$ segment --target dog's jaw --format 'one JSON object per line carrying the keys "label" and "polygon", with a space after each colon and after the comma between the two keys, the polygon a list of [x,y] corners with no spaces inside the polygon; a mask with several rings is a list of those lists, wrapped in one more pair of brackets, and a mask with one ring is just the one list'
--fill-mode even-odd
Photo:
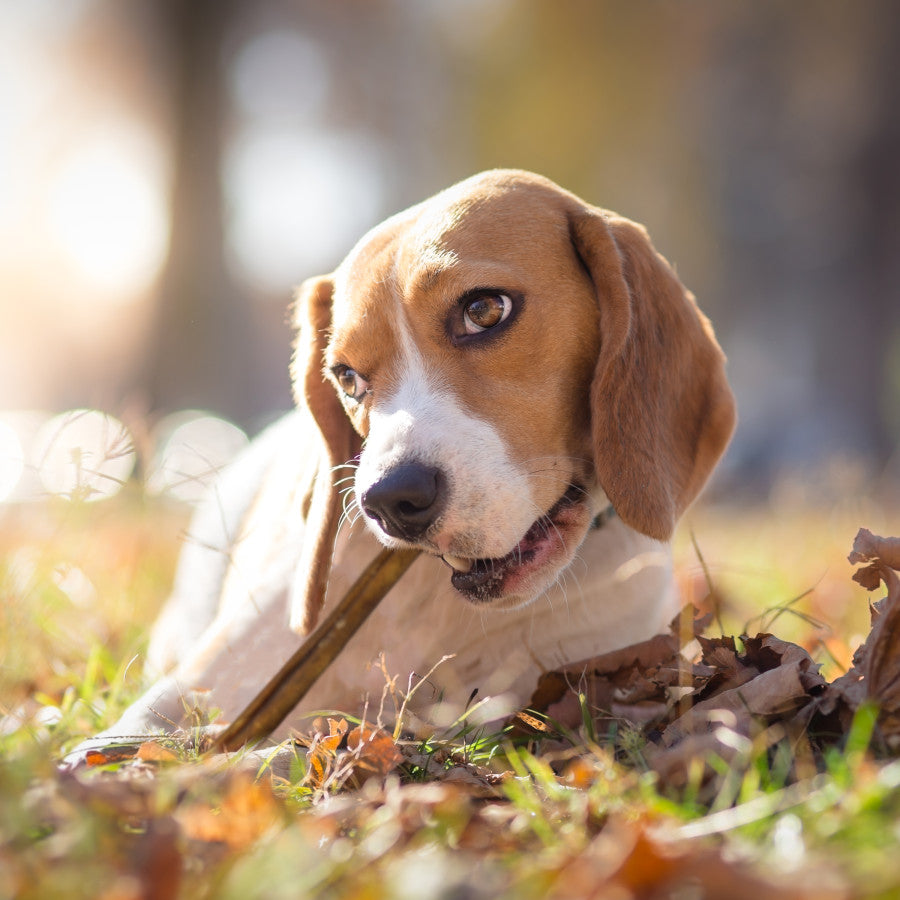
{"label": "dog's jaw", "polygon": [[593,517],[590,503],[582,488],[572,485],[548,512],[537,519],[514,547],[502,557],[485,559],[443,558],[453,569],[451,583],[464,599],[474,604],[490,604],[496,608],[512,609],[529,604],[559,579],[574,557],[588,530]]}

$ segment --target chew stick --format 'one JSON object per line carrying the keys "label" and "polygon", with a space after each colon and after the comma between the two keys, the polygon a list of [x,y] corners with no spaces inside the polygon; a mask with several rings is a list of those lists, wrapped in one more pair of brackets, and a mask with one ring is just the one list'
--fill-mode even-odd
{"label": "chew stick", "polygon": [[251,741],[265,737],[273,731],[300,701],[390,589],[400,578],[419,554],[418,550],[398,550],[382,549],[333,610],[251,702],[217,738],[211,748],[212,752],[234,751]]}

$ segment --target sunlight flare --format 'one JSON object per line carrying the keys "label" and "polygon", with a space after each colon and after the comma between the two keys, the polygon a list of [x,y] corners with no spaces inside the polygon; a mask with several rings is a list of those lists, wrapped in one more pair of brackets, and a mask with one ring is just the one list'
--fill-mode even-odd
{"label": "sunlight flare", "polygon": [[15,430],[4,421],[0,420],[0,503],[11,496],[19,482],[24,468],[24,454],[21,442]]}
{"label": "sunlight flare", "polygon": [[79,148],[66,159],[52,183],[49,210],[51,228],[60,247],[86,281],[99,292],[98,299],[126,302],[148,287],[162,266],[168,245],[166,198],[146,152],[129,135],[113,132]]}

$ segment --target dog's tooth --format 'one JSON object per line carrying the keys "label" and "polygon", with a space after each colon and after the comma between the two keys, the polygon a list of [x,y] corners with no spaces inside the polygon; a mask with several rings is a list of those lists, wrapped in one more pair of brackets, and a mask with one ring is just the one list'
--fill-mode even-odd
{"label": "dog's tooth", "polygon": [[461,572],[468,572],[472,568],[473,562],[471,559],[466,559],[453,556],[449,554],[444,554],[442,559],[455,570]]}

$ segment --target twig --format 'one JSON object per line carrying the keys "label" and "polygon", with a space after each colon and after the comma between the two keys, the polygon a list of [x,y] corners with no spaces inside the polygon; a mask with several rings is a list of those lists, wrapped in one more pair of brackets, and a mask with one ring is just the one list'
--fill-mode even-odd
{"label": "twig", "polygon": [[233,751],[252,741],[265,737],[275,729],[300,701],[390,589],[400,578],[420,553],[416,550],[394,550],[384,549],[368,566],[336,607],[251,702],[217,738],[211,748],[211,752]]}

